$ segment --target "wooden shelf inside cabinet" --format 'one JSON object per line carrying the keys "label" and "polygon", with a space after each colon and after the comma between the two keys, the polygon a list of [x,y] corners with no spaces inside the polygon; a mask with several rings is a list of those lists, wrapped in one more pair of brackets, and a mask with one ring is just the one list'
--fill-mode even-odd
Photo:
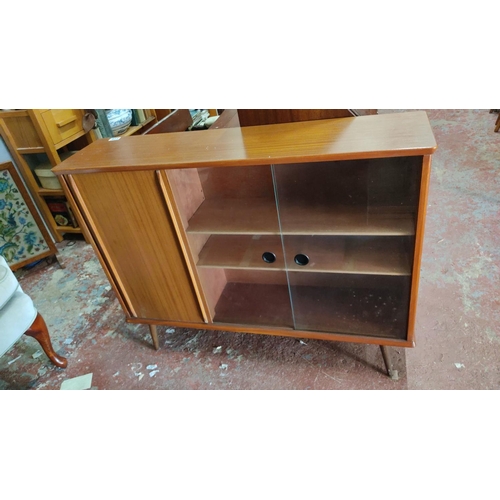
{"label": "wooden shelf inside cabinet", "polygon": [[261,199],[246,199],[242,200],[232,199],[206,200],[189,221],[188,233],[221,234],[279,234],[279,227],[276,210],[276,204],[273,200]]}
{"label": "wooden shelf inside cabinet", "polygon": [[[337,207],[334,212],[331,207],[296,205],[281,209],[281,233],[288,235],[353,235],[396,236],[413,235],[415,231],[414,215],[410,212],[403,212],[397,207],[390,207],[370,213],[365,207]],[[259,199],[222,199],[204,201],[197,211],[189,221],[188,233],[223,234],[281,234],[277,218],[276,204],[273,200]]]}
{"label": "wooden shelf inside cabinet", "polygon": [[[366,237],[358,238],[327,236],[293,236],[285,237],[285,243],[288,248],[294,248],[308,256],[310,260],[307,266],[298,266],[294,261],[294,255],[287,255],[286,263],[283,255],[281,238],[277,236],[248,235],[212,235],[204,246],[199,256],[197,266],[203,268],[239,269],[270,271],[284,271],[312,273],[317,272],[326,273],[411,276],[411,260],[406,242],[400,238],[382,238]],[[277,259],[269,264],[263,260],[264,252],[271,252]]]}
{"label": "wooden shelf inside cabinet", "polygon": [[[197,266],[201,268],[244,269],[271,271],[285,271],[285,266],[280,235],[212,235],[204,246],[199,255]],[[262,256],[266,252],[271,252],[275,255],[276,261],[268,264],[263,260]]]}
{"label": "wooden shelf inside cabinet", "polygon": [[41,146],[37,147],[32,147],[18,148],[17,151],[21,154],[36,154],[43,153],[45,152],[45,148]]}
{"label": "wooden shelf inside cabinet", "polygon": [[37,192],[38,192],[39,195],[44,196],[64,196],[64,191],[61,189],[54,189],[38,188]]}
{"label": "wooden shelf inside cabinet", "polygon": [[81,228],[78,227],[76,228],[72,226],[58,226],[56,230],[62,234],[67,233],[82,233]]}

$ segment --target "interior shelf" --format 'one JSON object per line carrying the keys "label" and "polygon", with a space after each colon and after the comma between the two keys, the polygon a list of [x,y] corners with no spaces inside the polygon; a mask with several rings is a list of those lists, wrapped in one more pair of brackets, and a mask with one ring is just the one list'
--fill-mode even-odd
{"label": "interior shelf", "polygon": [[[285,250],[287,254],[287,266],[289,271],[300,272],[311,272],[407,276],[411,275],[411,261],[404,238],[378,237],[285,236]],[[244,269],[285,271],[285,261],[283,255],[281,238],[277,236],[257,235],[212,235],[199,254],[198,267],[233,269]],[[294,256],[298,253],[306,254],[310,260],[307,266],[299,266],[294,261]],[[265,263],[262,257],[263,252],[271,252],[277,257],[274,263]]]}
{"label": "interior shelf", "polygon": [[[279,236],[271,235],[213,235],[208,240],[200,253],[197,267],[236,269],[271,270],[281,271],[285,270],[281,239]],[[276,257],[276,261],[272,263],[266,263],[262,258],[263,252],[273,252]]]}
{"label": "interior shelf", "polygon": [[[339,207],[325,206],[299,205],[287,207],[281,207],[280,212],[282,235],[349,235],[400,236],[413,235],[415,231],[414,214],[399,207],[380,207],[367,210],[366,206],[343,206]],[[276,205],[273,200],[254,198],[247,199],[224,199],[204,201],[189,221],[188,233],[219,234],[280,234]]]}
{"label": "interior shelf", "polygon": [[376,236],[398,236],[413,235],[415,231],[414,215],[398,207],[386,207],[368,208],[364,206],[348,206],[302,205],[298,204],[291,206],[280,206],[280,216],[283,235],[353,235]]}
{"label": "interior shelf", "polygon": [[38,192],[39,195],[44,196],[63,196],[65,192],[61,189],[52,189],[42,188],[38,188],[37,192]]}
{"label": "interior shelf", "polygon": [[81,228],[77,227],[76,228],[72,226],[57,226],[56,229],[59,233],[80,233],[82,232]]}
{"label": "interior shelf", "polygon": [[17,151],[21,154],[36,154],[45,153],[45,148],[42,146],[33,146],[31,147],[23,147],[17,148]]}
{"label": "interior shelf", "polygon": [[188,233],[219,234],[270,234],[279,235],[279,226],[276,207],[274,200],[254,198],[246,199],[216,199],[204,201],[189,222]]}

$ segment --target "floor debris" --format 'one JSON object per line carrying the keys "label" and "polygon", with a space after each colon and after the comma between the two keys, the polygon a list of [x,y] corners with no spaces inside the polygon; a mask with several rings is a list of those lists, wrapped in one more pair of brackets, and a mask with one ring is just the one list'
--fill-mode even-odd
{"label": "floor debris", "polygon": [[42,355],[43,353],[42,351],[38,350],[33,354],[32,353],[32,358],[35,359],[36,359]]}
{"label": "floor debris", "polygon": [[218,354],[222,352],[222,346],[219,346],[213,349],[213,354]]}
{"label": "floor debris", "polygon": [[222,370],[226,370],[228,369],[228,365],[223,363],[219,365],[219,368]]}
{"label": "floor debris", "polygon": [[454,363],[457,369],[465,368],[465,365],[461,363]]}
{"label": "floor debris", "polygon": [[8,364],[9,365],[10,365],[22,357],[20,354],[19,356],[14,359],[9,361]]}
{"label": "floor debris", "polygon": [[154,370],[150,372],[149,375],[151,377],[155,376],[158,372],[159,373],[160,370]]}
{"label": "floor debris", "polygon": [[158,367],[157,366],[156,364],[152,365],[149,365],[145,368],[148,370],[154,370]]}
{"label": "floor debris", "polygon": [[93,374],[89,373],[81,376],[69,379],[63,381],[61,385],[60,390],[84,390],[89,389],[92,385],[92,378]]}

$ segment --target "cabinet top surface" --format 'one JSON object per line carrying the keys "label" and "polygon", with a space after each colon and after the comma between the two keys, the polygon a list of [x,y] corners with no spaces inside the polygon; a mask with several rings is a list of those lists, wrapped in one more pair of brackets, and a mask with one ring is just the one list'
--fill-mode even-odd
{"label": "cabinet top surface", "polygon": [[171,133],[98,140],[52,169],[56,174],[64,174],[124,170],[221,166],[236,166],[293,163],[317,161],[332,161],[356,159],[424,155],[433,153],[436,148],[436,142],[425,111],[411,112],[269,125]]}

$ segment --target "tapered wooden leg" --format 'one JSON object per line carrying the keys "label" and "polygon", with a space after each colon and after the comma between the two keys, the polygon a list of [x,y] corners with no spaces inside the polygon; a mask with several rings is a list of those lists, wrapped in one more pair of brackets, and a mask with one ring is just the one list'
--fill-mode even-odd
{"label": "tapered wooden leg", "polygon": [[25,334],[36,339],[39,343],[51,362],[55,365],[61,368],[66,368],[67,364],[67,359],[57,354],[54,350],[52,346],[48,330],[43,317],[38,313],[36,318],[29,330],[26,331]]}
{"label": "tapered wooden leg", "polygon": [[149,327],[155,349],[158,350],[159,348],[159,342],[158,338],[157,329],[156,325],[149,325]]}
{"label": "tapered wooden leg", "polygon": [[384,361],[387,371],[388,374],[391,379],[397,379],[398,377],[397,371],[393,369],[392,362],[389,349],[387,346],[381,345],[380,346],[380,347]]}

